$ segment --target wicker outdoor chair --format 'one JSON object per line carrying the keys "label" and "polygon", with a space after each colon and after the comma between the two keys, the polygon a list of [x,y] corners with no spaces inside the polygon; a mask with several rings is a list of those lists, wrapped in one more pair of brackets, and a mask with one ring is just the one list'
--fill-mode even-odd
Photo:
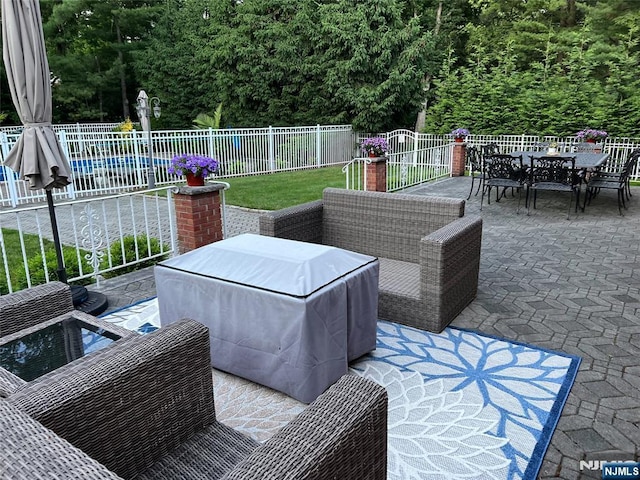
{"label": "wicker outdoor chair", "polygon": [[74,310],[71,291],[69,285],[55,281],[23,290],[0,296],[0,337],[2,337],[38,324]]}
{"label": "wicker outdoor chair", "polygon": [[378,314],[380,318],[440,333],[470,303],[477,293],[482,230],[482,219],[477,216],[464,217],[465,200],[328,188],[323,191],[323,200],[308,203],[260,215],[260,234],[334,246],[378,257],[380,261],[380,272]]}
{"label": "wicker outdoor chair", "polygon": [[147,335],[128,338],[31,381],[0,402],[0,429],[4,445],[0,452],[0,472],[12,472],[11,479],[55,478],[218,479],[386,479],[387,417],[387,396],[384,388],[359,376],[344,375],[297,417],[265,443],[260,444],[216,420],[208,334],[206,326],[192,320],[182,320]]}

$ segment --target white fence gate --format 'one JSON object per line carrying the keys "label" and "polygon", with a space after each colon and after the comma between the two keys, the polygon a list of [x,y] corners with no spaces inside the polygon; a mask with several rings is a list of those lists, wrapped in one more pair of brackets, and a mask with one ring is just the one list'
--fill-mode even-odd
{"label": "white fence gate", "polygon": [[[402,129],[391,132],[377,135],[386,139],[390,148],[387,157],[387,191],[395,191],[449,175],[451,171],[452,146],[448,137],[440,135],[423,134]],[[366,170],[365,165],[371,162],[365,157],[356,157],[343,167],[346,179],[346,188],[361,190],[366,189]],[[358,138],[358,143],[367,136],[361,134]]]}

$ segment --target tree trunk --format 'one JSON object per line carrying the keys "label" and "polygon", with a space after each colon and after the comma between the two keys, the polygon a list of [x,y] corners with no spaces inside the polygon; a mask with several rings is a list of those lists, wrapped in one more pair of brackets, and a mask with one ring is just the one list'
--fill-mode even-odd
{"label": "tree trunk", "polygon": [[[425,99],[423,103],[422,110],[418,114],[415,126],[415,132],[421,132],[425,126],[426,116],[427,100]],[[439,1],[436,13],[436,17],[434,29],[434,37],[438,36],[441,25],[442,19],[442,12],[443,2]],[[423,90],[425,93],[425,98],[426,96],[426,92],[430,91],[431,81],[431,75],[427,74],[423,81]]]}
{"label": "tree trunk", "polygon": [[[124,59],[121,47],[118,50],[119,70],[121,91],[121,95],[123,111],[123,118],[125,119],[130,117],[129,104],[127,96],[126,80],[125,76]],[[117,19],[115,22],[118,46],[122,47],[122,42],[121,33]]]}
{"label": "tree trunk", "polygon": [[572,27],[576,25],[576,12],[577,14],[575,0],[566,0],[566,16],[562,22],[563,26],[568,27]]}

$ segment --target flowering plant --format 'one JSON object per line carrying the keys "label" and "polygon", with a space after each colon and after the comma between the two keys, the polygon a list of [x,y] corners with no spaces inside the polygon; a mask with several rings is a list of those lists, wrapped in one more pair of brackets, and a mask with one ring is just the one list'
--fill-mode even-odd
{"label": "flowering plant", "polygon": [[452,131],[451,134],[454,138],[463,138],[469,135],[470,133],[468,129],[462,128],[457,128]]}
{"label": "flowering plant", "polygon": [[607,132],[602,130],[589,129],[585,129],[577,132],[576,137],[580,140],[587,140],[592,139],[597,140],[606,138],[608,136]]}
{"label": "flowering plant", "polygon": [[364,154],[371,155],[381,156],[389,152],[389,147],[388,143],[384,138],[380,137],[371,137],[365,139],[361,142],[360,146]]}
{"label": "flowering plant", "polygon": [[171,164],[168,168],[168,173],[181,176],[192,173],[196,176],[206,177],[211,174],[216,172],[218,168],[218,162],[213,158],[201,155],[183,154],[172,157]]}
{"label": "flowering plant", "polygon": [[121,123],[115,127],[114,127],[112,131],[117,132],[131,132],[135,129],[133,123],[129,117],[127,117],[124,122]]}

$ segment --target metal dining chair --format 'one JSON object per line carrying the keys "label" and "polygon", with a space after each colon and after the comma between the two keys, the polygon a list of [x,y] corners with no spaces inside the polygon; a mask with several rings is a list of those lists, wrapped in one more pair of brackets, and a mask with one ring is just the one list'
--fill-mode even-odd
{"label": "metal dining chair", "polygon": [[482,187],[484,176],[482,168],[482,162],[480,154],[478,148],[474,146],[471,146],[466,148],[467,162],[470,168],[471,184],[469,194],[467,198],[468,201],[473,191],[474,185],[476,178],[479,182],[475,195],[477,195]]}
{"label": "metal dining chair", "polygon": [[498,144],[496,143],[491,143],[483,145],[482,144],[480,151],[483,159],[486,156],[490,155],[501,154],[500,149]]}
{"label": "metal dining chair", "polygon": [[635,149],[629,156],[621,168],[616,172],[611,172],[599,171],[593,174],[589,179],[586,190],[585,197],[582,209],[584,210],[586,206],[598,193],[602,189],[617,190],[618,198],[618,207],[620,215],[622,215],[622,208],[627,209],[625,198],[629,200],[631,196],[630,187],[630,177],[640,158],[640,149]]}
{"label": "metal dining chair", "polygon": [[[571,205],[575,196],[575,207],[576,213],[578,208],[579,202],[581,178],[575,166],[575,157],[545,156],[530,156],[530,165],[528,183],[528,189],[533,190],[533,207],[536,208],[537,191],[549,191],[566,192],[570,193],[569,205],[566,219],[570,218]],[[530,215],[531,200],[527,196],[527,214]]]}
{"label": "metal dining chair", "polygon": [[496,188],[496,203],[500,200],[508,188],[516,189],[518,192],[518,202],[517,213],[519,213],[522,189],[524,188],[525,170],[523,166],[523,161],[522,156],[515,156],[507,154],[492,154],[483,157],[483,172],[484,176],[480,210],[482,210],[485,192],[490,205],[490,196],[492,188]]}

